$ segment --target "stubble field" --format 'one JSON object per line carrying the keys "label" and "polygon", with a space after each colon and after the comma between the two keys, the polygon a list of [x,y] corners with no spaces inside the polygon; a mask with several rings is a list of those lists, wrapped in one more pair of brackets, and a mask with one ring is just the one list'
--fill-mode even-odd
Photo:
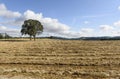
{"label": "stubble field", "polygon": [[73,40],[64,40],[44,39],[38,39],[35,41],[31,41],[23,39],[19,40],[15,39],[17,40],[0,40],[0,79],[120,79],[120,41],[91,41]]}

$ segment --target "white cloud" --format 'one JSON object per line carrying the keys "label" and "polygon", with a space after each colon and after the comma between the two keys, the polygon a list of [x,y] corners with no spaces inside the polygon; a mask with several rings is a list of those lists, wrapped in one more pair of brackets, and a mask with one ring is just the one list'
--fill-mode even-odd
{"label": "white cloud", "polygon": [[0,4],[0,16],[6,18],[14,18],[22,16],[21,15],[19,12],[15,12],[8,10],[4,4]]}
{"label": "white cloud", "polygon": [[89,33],[94,31],[94,29],[90,28],[82,28],[81,31],[85,33]]}
{"label": "white cloud", "polygon": [[2,11],[7,9],[5,5],[4,4],[0,4],[0,10],[2,10]]}
{"label": "white cloud", "polygon": [[68,31],[62,32],[62,35],[64,35],[68,37],[78,38],[81,37],[87,37],[94,36],[94,29],[90,28],[81,28],[83,29],[79,29],[81,30],[76,32],[77,31]]}
{"label": "white cloud", "polygon": [[118,22],[114,22],[114,26],[120,26],[120,21],[116,21]]}
{"label": "white cloud", "polygon": [[38,20],[42,19],[43,16],[42,13],[36,13],[31,10],[26,10],[28,11],[24,12],[23,18],[28,19],[34,19]]}
{"label": "white cloud", "polygon": [[[95,29],[89,28],[82,28],[79,32],[71,31],[71,30],[70,26],[69,26],[58,21],[58,19],[54,19],[49,17],[45,17],[41,14],[43,13],[36,13],[30,10],[28,10],[24,13],[23,17],[24,15],[24,19],[34,19],[38,20],[42,23],[44,27],[44,31],[46,32],[53,33],[65,36],[72,37],[88,36],[92,36],[92,34],[91,34],[94,30]],[[88,23],[88,21],[85,22]]]}
{"label": "white cloud", "polygon": [[0,33],[6,33],[10,35],[11,36],[17,36],[15,37],[21,36],[20,31],[19,29],[9,28],[8,28],[4,26],[0,26]]}
{"label": "white cloud", "polygon": [[[28,19],[32,19],[39,20],[42,24],[44,27],[44,32],[46,32],[54,35],[56,34],[64,36],[74,37],[78,37],[83,36],[88,34],[86,33],[90,33],[94,30],[93,29],[87,28],[81,29],[80,32],[70,31],[72,30],[70,26],[67,25],[62,23],[57,19],[52,18],[48,17],[45,17],[41,14],[43,13],[35,13],[34,11],[30,10],[25,11],[23,14],[19,13],[20,12],[15,12],[7,9],[7,8],[4,4],[0,4],[0,17],[6,18],[6,20],[1,22],[0,24],[3,26],[0,26],[0,32],[3,31],[1,32],[6,32],[12,34],[19,33],[20,35],[20,30],[22,25],[24,21]],[[10,26],[17,26],[15,27],[19,26],[20,29],[8,28]],[[86,24],[87,24],[90,22],[88,21],[83,22]],[[11,18],[13,19],[8,19]]]}
{"label": "white cloud", "polygon": [[120,10],[120,6],[118,6],[118,10]]}
{"label": "white cloud", "polygon": [[84,24],[89,24],[91,22],[87,21],[84,21]]}
{"label": "white cloud", "polygon": [[0,33],[1,31],[4,32],[19,32],[17,31],[21,32],[17,29],[11,28],[9,28],[5,26],[0,26]]}
{"label": "white cloud", "polygon": [[52,33],[56,32],[58,33],[61,32],[68,31],[70,27],[62,23],[61,23],[56,19],[51,18],[47,17],[43,17],[42,13],[36,13],[30,10],[27,10],[24,14],[24,18],[27,19],[34,19],[38,20],[43,24],[44,28],[45,31],[50,32],[54,32]]}
{"label": "white cloud", "polygon": [[[67,37],[73,37],[90,36],[104,36],[104,35],[108,36],[112,36],[116,35],[115,36],[120,34],[119,27],[112,27],[115,26],[120,26],[120,21],[114,22],[112,26],[108,25],[100,25],[99,27],[99,31],[97,28],[96,32],[94,29],[90,28],[80,28],[82,29],[78,28],[79,29],[81,30],[77,31],[73,31],[73,29],[69,26],[60,22],[58,19],[56,19],[49,17],[44,17],[42,13],[35,13],[34,11],[30,10],[25,11],[23,14],[16,11],[12,11],[7,9],[7,8],[4,4],[0,4],[0,19],[1,19],[0,26],[0,32],[6,32],[13,35],[20,35],[20,30],[22,25],[25,20],[29,19],[33,19],[38,20],[43,24],[44,28],[44,32],[48,33],[52,35],[59,35]],[[83,16],[85,18],[89,18],[102,17],[110,15],[111,14],[101,14],[99,15]],[[74,18],[72,24],[73,25],[75,25],[76,19],[77,18]],[[84,24],[88,24],[91,22],[89,21],[83,21]],[[11,28],[9,27],[11,26],[15,26],[20,29]],[[4,22],[1,18],[5,18],[4,20]],[[120,6],[118,8],[120,11]]]}
{"label": "white cloud", "polygon": [[100,25],[100,29],[103,31],[109,31],[114,29],[112,26],[108,25]]}
{"label": "white cloud", "polygon": [[59,33],[67,31],[69,31],[70,27],[71,26],[67,26],[67,25],[60,22],[56,19],[55,19],[48,17],[43,17],[42,13],[36,13],[30,10],[26,10],[28,11],[24,12],[24,14],[20,17],[12,21],[10,21],[2,23],[2,24],[6,25],[10,24],[8,25],[12,25],[21,26],[23,24],[24,20],[31,19],[39,20],[43,25],[44,27],[44,31],[46,32],[55,33]]}
{"label": "white cloud", "polygon": [[57,33],[58,31],[58,33],[62,32],[67,31],[71,28],[70,27],[64,24],[60,23],[57,19],[47,18],[43,18],[42,21],[41,21],[45,29],[44,30],[48,32],[53,32]]}
{"label": "white cloud", "polygon": [[120,30],[116,31],[112,31],[111,34],[112,32],[112,36],[120,36]]}
{"label": "white cloud", "polygon": [[[17,26],[21,26],[23,24],[24,20],[31,19],[39,20],[43,25],[44,27],[44,32],[50,33],[50,34],[54,35],[58,35],[68,37],[77,37],[86,36],[90,36],[93,31],[93,29],[89,28],[83,28],[79,31],[78,32],[72,31],[71,30],[70,26],[69,26],[58,21],[58,19],[54,19],[49,17],[45,17],[41,14],[43,13],[36,13],[30,10],[26,10],[28,11],[25,11],[23,15],[21,17],[17,18],[14,20],[12,20],[7,22],[1,23],[5,25]],[[11,33],[16,31],[16,30],[12,29],[14,30],[11,29],[9,30],[6,31],[10,33]],[[17,33],[18,32],[21,32],[19,31],[17,29]]]}
{"label": "white cloud", "polygon": [[[86,36],[90,36],[90,33],[94,32],[93,31],[93,29],[89,28],[83,28],[79,31],[78,32],[74,31],[70,31],[73,29],[71,27],[67,25],[62,23],[57,19],[52,18],[48,17],[45,17],[41,14],[43,13],[35,13],[34,11],[30,10],[25,11],[23,14],[19,13],[20,12],[15,12],[8,10],[4,4],[0,4],[0,17],[4,17],[5,18],[8,20],[2,21],[0,24],[3,26],[0,26],[0,32],[6,32],[10,34],[15,35],[17,34],[18,35],[20,34],[20,30],[22,25],[24,21],[28,19],[32,19],[39,20],[42,24],[44,27],[44,32],[45,32],[55,35],[59,35],[69,37],[75,37]],[[11,28],[7,28],[10,26],[17,26],[15,27],[19,26],[20,29]],[[85,24],[86,22],[86,24],[90,22],[86,21]],[[12,18],[14,19],[8,19],[6,18]]]}
{"label": "white cloud", "polygon": [[20,30],[19,29],[9,28],[5,26],[0,26],[0,33],[6,33],[13,36],[20,36]]}
{"label": "white cloud", "polygon": [[6,30],[7,28],[8,27],[2,26],[0,26],[0,30]]}
{"label": "white cloud", "polygon": [[87,37],[94,36],[93,31],[94,33],[94,29],[90,28],[81,28],[80,32],[79,32],[81,36],[82,36],[85,37],[83,36]]}

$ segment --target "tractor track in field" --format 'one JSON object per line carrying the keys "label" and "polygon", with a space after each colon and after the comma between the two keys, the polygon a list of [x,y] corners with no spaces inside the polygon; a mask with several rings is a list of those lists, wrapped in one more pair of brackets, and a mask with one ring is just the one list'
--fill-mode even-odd
{"label": "tractor track in field", "polygon": [[13,41],[0,41],[0,79],[119,79],[120,77],[120,41],[90,41],[70,40],[64,40],[44,39],[39,39],[36,41],[24,41],[19,39],[19,41],[11,40]]}

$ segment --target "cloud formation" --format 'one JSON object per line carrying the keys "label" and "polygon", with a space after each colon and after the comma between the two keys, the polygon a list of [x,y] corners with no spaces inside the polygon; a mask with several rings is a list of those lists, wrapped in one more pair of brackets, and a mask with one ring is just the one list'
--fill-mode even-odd
{"label": "cloud formation", "polygon": [[4,4],[0,4],[0,16],[4,18],[14,18],[22,16],[21,15],[19,12],[15,12],[8,10]]}
{"label": "cloud formation", "polygon": [[[4,18],[7,20],[2,21],[0,24],[0,32],[6,32],[12,35],[20,35],[20,30],[22,25],[25,20],[32,19],[39,20],[42,24],[44,27],[44,32],[48,33],[50,37],[50,35],[55,35],[67,37],[80,37],[95,36],[95,29],[91,28],[77,28],[80,30],[76,31],[72,31],[74,30],[69,26],[60,22],[58,19],[56,19],[49,17],[44,17],[42,13],[35,13],[35,12],[31,10],[27,10],[23,13],[18,13],[20,12],[8,10],[6,6],[4,4],[0,4],[0,18]],[[107,33],[112,30],[114,30],[115,27],[112,27],[114,26],[120,26],[120,21],[117,22],[116,22],[111,26],[109,25],[102,25],[98,26],[100,27],[99,29],[103,31],[108,31]],[[84,21],[84,24],[88,24],[91,22],[87,21]],[[13,28],[12,26],[16,27],[18,28]],[[118,35],[118,32],[114,32],[117,33]],[[102,16],[104,15],[99,15]]]}
{"label": "cloud formation", "polygon": [[120,6],[118,6],[118,10],[120,10]]}
{"label": "cloud formation", "polygon": [[0,26],[0,30],[6,30],[7,28],[8,27],[2,26]]}
{"label": "cloud formation", "polygon": [[82,28],[81,31],[87,33],[93,32],[95,30],[91,28]]}
{"label": "cloud formation", "polygon": [[24,12],[24,14],[20,17],[11,22],[8,22],[6,23],[9,24],[11,23],[11,25],[15,25],[20,26],[23,24],[24,20],[31,19],[39,20],[43,25],[44,26],[44,30],[45,32],[58,33],[64,32],[69,30],[71,28],[65,24],[64,24],[60,22],[56,19],[51,18],[47,17],[45,17],[41,14],[43,13],[36,13],[30,10],[26,10],[28,11]]}
{"label": "cloud formation", "polygon": [[115,23],[112,25],[117,26],[119,27],[120,25],[120,21],[116,21],[118,22],[113,22]]}
{"label": "cloud formation", "polygon": [[91,22],[87,21],[84,21],[84,24],[89,24]]}
{"label": "cloud formation", "polygon": [[9,28],[5,27],[7,26],[0,26],[0,33],[7,33],[13,36],[20,36],[20,33],[19,35],[20,30],[19,29]]}
{"label": "cloud formation", "polygon": [[108,25],[100,25],[100,29],[103,31],[109,31],[114,29],[112,26]]}

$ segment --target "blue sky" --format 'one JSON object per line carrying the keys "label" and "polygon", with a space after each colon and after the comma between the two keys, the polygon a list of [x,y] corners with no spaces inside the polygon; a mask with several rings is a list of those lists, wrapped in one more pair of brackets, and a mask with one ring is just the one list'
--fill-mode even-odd
{"label": "blue sky", "polygon": [[14,34],[20,35],[19,31],[20,31],[23,21],[27,19],[36,19],[38,20],[44,25],[45,29],[43,35],[57,35],[71,37],[93,36],[119,36],[120,34],[120,0],[35,0],[0,0],[0,32],[7,32],[12,35],[16,35]]}

